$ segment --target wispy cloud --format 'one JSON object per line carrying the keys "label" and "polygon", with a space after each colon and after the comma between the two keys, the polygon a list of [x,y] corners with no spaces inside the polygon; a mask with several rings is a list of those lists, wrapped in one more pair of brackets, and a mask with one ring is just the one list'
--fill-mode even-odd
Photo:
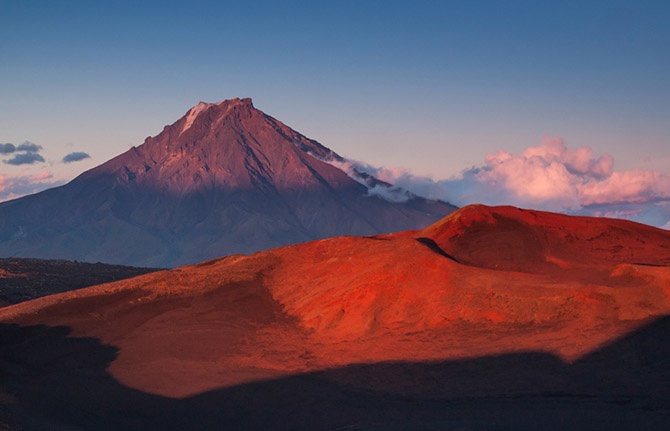
{"label": "wispy cloud", "polygon": [[90,156],[89,154],[85,152],[72,152],[63,157],[62,162],[65,163],[70,163],[80,161],[91,157]]}

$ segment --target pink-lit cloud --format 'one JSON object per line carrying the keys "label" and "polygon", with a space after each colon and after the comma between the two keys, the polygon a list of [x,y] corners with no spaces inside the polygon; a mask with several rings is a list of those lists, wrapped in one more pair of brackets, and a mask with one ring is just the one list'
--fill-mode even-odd
{"label": "pink-lit cloud", "polygon": [[15,176],[0,174],[0,202],[11,200],[29,194],[36,193],[43,190],[63,184],[64,181],[54,179],[53,174],[47,171],[34,175]]}
{"label": "pink-lit cloud", "polygon": [[472,203],[483,203],[493,205],[509,205],[553,211],[629,218],[658,226],[665,226],[670,220],[670,176],[651,170],[615,171],[613,157],[609,155],[597,155],[588,147],[569,149],[562,139],[544,136],[538,146],[528,148],[520,154],[499,151],[486,156],[483,164],[466,170],[456,177],[435,180],[431,178],[416,176],[405,170],[396,168],[376,168],[365,164],[353,163],[348,172],[356,170],[370,174],[382,180],[421,196],[448,201],[460,206]]}
{"label": "pink-lit cloud", "polygon": [[563,141],[559,138],[544,137],[539,146],[529,148],[520,155],[500,152],[487,156],[483,167],[475,175],[477,180],[486,184],[500,184],[505,198],[515,203],[540,205],[555,210],[572,210],[595,204],[633,203],[641,203],[670,198],[670,177],[654,171],[644,170],[614,171],[614,159],[609,155],[595,156],[590,148],[581,147],[574,150],[568,149]]}

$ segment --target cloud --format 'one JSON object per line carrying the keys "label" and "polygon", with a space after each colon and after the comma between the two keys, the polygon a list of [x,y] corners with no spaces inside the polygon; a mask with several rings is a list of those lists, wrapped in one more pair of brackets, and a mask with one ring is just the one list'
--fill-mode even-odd
{"label": "cloud", "polygon": [[45,162],[45,160],[40,154],[33,152],[28,152],[24,153],[17,154],[13,157],[7,160],[4,160],[4,163],[12,165],[16,165],[33,164],[37,162]]}
{"label": "cloud", "polygon": [[538,146],[528,148],[519,155],[503,151],[488,154],[482,164],[465,170],[458,176],[438,180],[414,175],[406,170],[395,168],[379,168],[351,161],[340,164],[352,178],[358,173],[363,173],[420,196],[447,201],[459,206],[475,203],[494,205],[508,205],[552,211],[627,218],[658,226],[666,226],[670,219],[670,175],[648,170],[614,171],[614,158],[609,155],[596,155],[589,147],[581,147],[573,150],[567,147],[562,139],[544,136]]}
{"label": "cloud", "polygon": [[16,151],[16,147],[14,144],[8,143],[4,143],[6,144],[0,144],[0,154],[10,154]]}
{"label": "cloud", "polygon": [[17,146],[16,151],[35,152],[39,152],[44,147],[27,141]]}
{"label": "cloud", "polygon": [[17,198],[28,194],[32,194],[53,187],[64,184],[63,181],[53,179],[53,175],[49,172],[43,172],[39,174],[28,176],[12,176],[0,174],[0,202]]}
{"label": "cloud", "polygon": [[586,183],[581,190],[583,205],[610,203],[628,202],[633,203],[648,202],[660,199],[666,199],[670,198],[670,176],[661,174],[655,171],[639,170],[630,170],[632,171],[615,172],[608,178],[603,181]]}
{"label": "cloud", "polygon": [[91,157],[90,156],[89,154],[84,152],[72,152],[63,157],[62,162],[65,163],[70,163],[83,160]]}
{"label": "cloud", "polygon": [[4,160],[4,163],[12,165],[16,165],[33,164],[37,162],[45,162],[45,160],[40,154],[32,152],[25,153],[16,154],[12,159]]}
{"label": "cloud", "polygon": [[0,154],[15,154],[12,158],[3,160],[4,163],[12,165],[16,165],[33,164],[37,162],[45,162],[45,159],[38,152],[43,149],[41,146],[31,142],[26,141],[16,146],[10,143],[4,144],[0,144]]}
{"label": "cloud", "polygon": [[369,196],[378,196],[385,200],[396,203],[401,203],[406,202],[416,195],[402,188],[383,181],[379,181],[379,178],[369,172],[377,172],[377,170],[369,165],[344,159],[324,158],[311,154],[312,156],[333,166],[345,172],[351,178],[363,185],[367,187]]}
{"label": "cloud", "polygon": [[484,184],[499,184],[504,197],[511,202],[541,207],[552,210],[569,211],[592,205],[631,203],[646,203],[661,200],[670,199],[670,176],[647,170],[613,171],[614,161],[610,154],[596,157],[589,148],[583,147],[573,150],[568,149],[560,138],[544,137],[539,147],[531,147],[518,156],[507,153],[487,156],[485,163],[480,172],[476,174],[476,180]]}

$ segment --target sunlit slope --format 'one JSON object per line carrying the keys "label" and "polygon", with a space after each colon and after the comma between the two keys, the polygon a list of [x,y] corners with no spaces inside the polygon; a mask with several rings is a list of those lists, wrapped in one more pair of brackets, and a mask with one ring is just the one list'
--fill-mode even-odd
{"label": "sunlit slope", "polygon": [[68,326],[75,336],[92,336],[120,349],[109,371],[122,383],[144,391],[173,396],[182,396],[233,384],[354,363],[439,360],[524,351],[549,352],[571,362],[670,310],[670,268],[666,266],[670,233],[624,221],[578,218],[506,208],[475,206],[463,209],[425,230],[370,237],[340,237],[276,249],[247,256],[238,255],[27,302],[0,311],[2,321],[29,325]]}

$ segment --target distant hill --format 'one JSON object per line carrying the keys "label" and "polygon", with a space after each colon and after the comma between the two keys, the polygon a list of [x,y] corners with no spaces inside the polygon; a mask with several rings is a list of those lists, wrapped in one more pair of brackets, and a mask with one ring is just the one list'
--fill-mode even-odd
{"label": "distant hill", "polygon": [[143,268],[97,263],[86,263],[62,260],[48,260],[24,258],[0,258],[0,307],[33,299],[40,297],[133,277],[151,272],[157,271],[159,269]]}
{"label": "distant hill", "polygon": [[[216,103],[200,103],[156,136],[103,164],[84,173],[66,185],[0,204],[0,256],[52,258],[153,267],[172,267],[236,253],[245,253],[337,235],[366,235],[426,227],[456,208],[444,202],[428,200],[395,190],[388,184],[362,174],[351,177],[331,163],[344,159],[314,140],[309,139],[255,108],[250,99],[235,99]],[[367,192],[373,187],[386,189],[400,197],[393,202]]]}

